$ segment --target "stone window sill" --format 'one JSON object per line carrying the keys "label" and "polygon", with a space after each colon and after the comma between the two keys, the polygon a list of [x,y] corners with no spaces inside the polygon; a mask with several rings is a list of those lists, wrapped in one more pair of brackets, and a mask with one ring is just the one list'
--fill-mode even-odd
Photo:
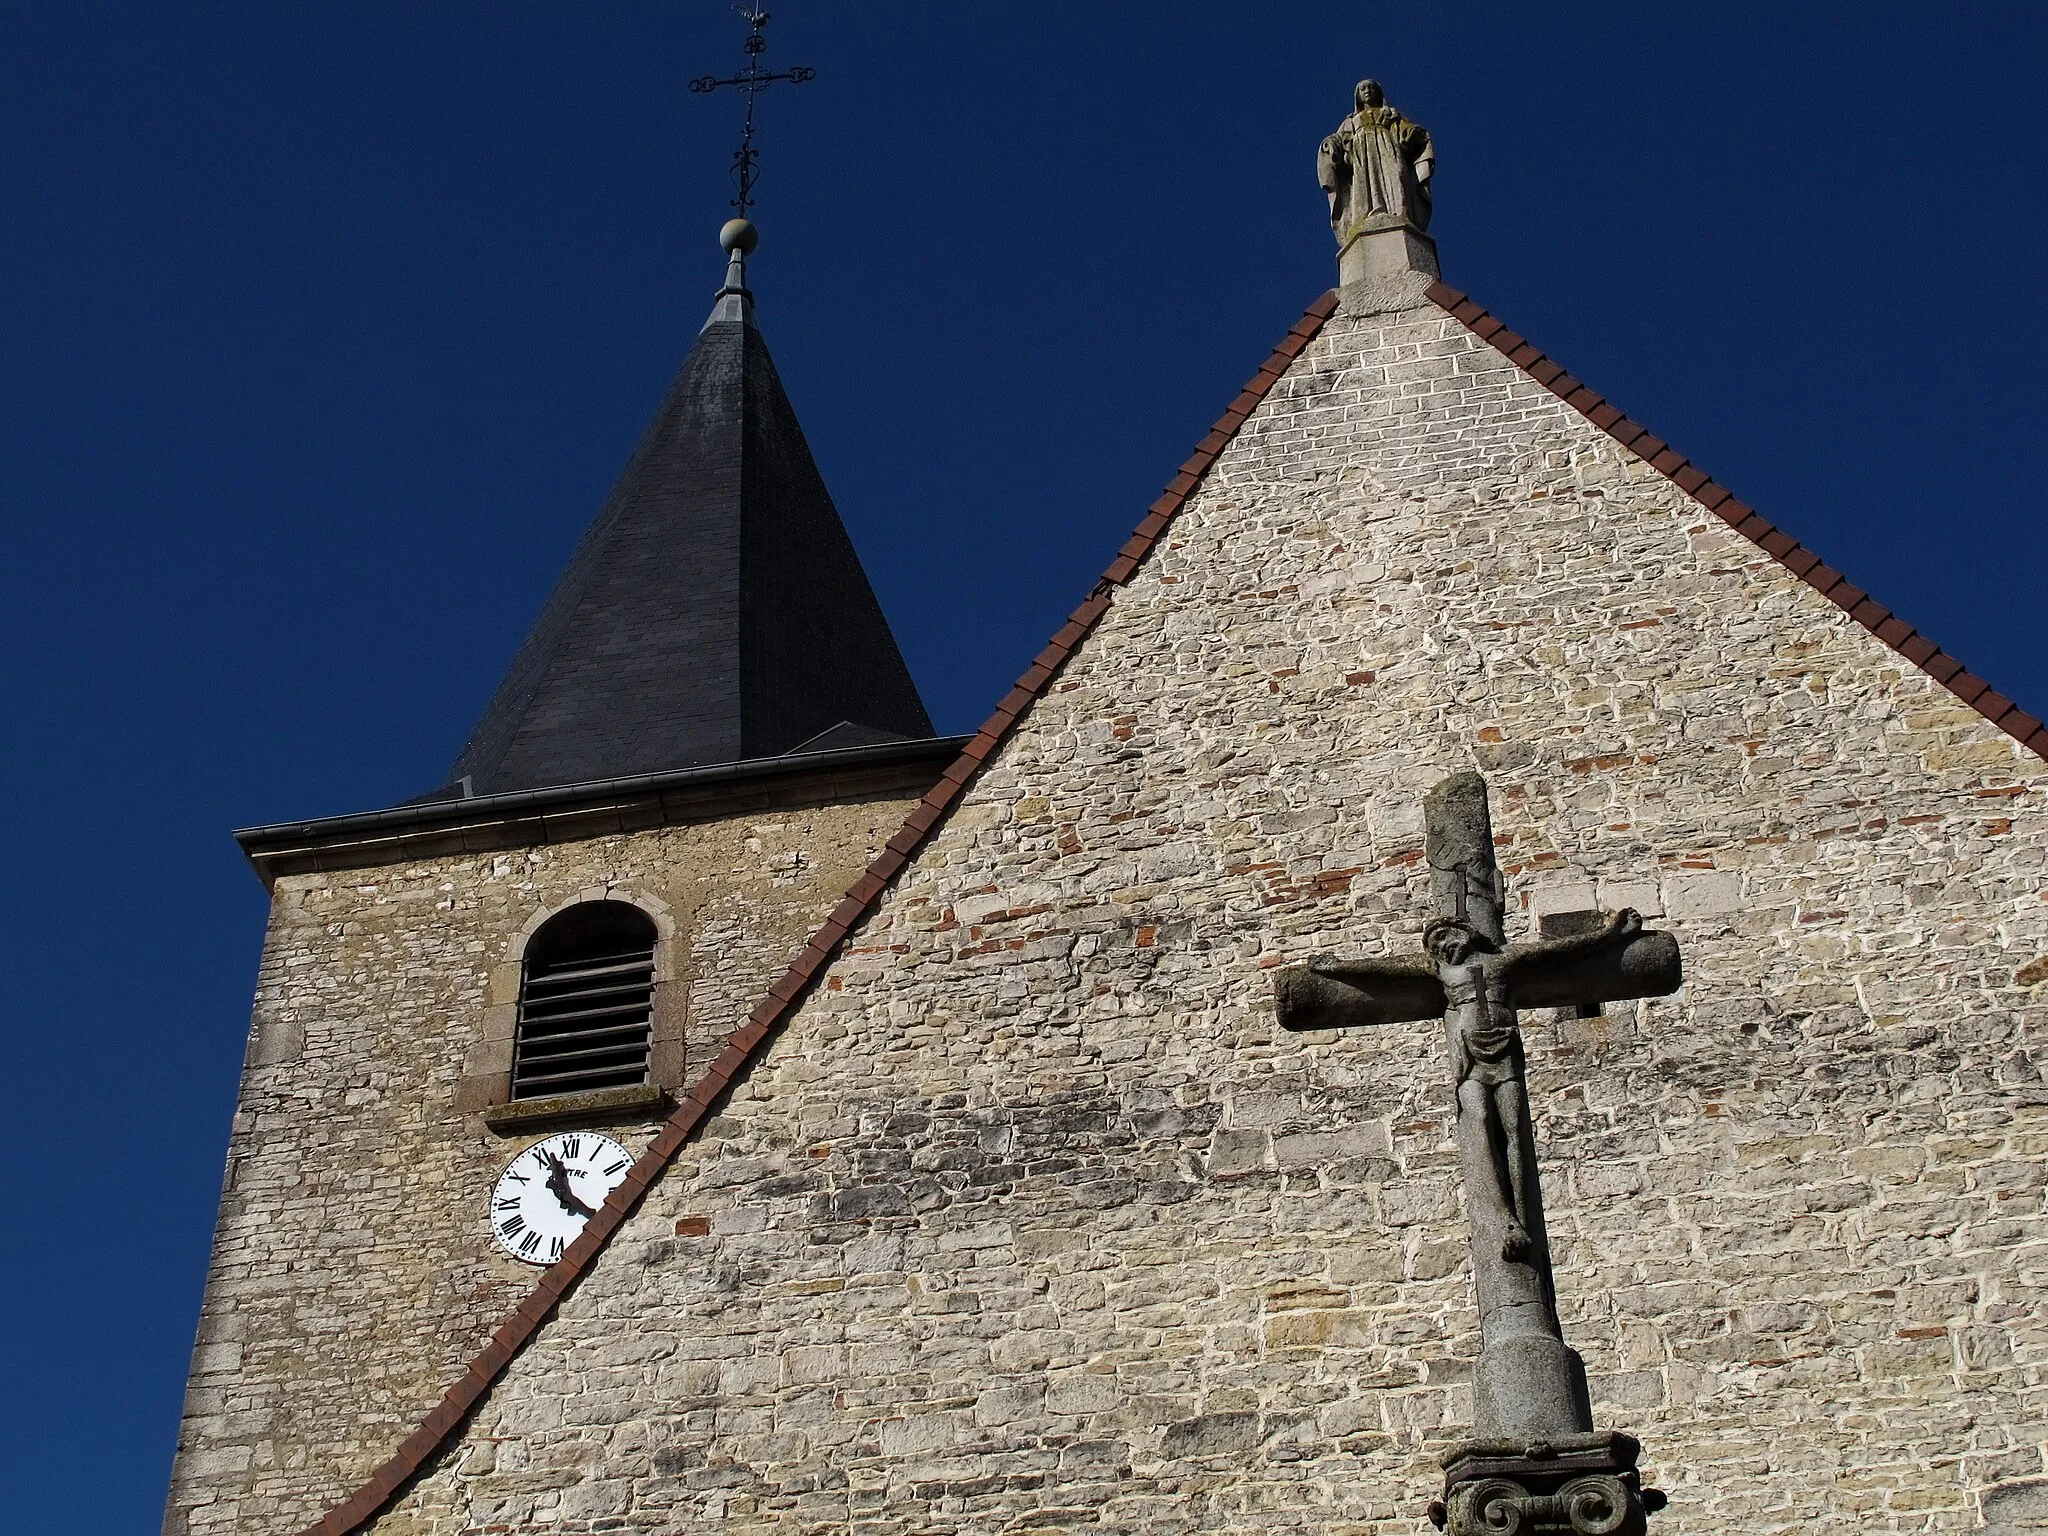
{"label": "stone window sill", "polygon": [[667,1107],[670,1098],[665,1090],[652,1084],[511,1101],[484,1110],[485,1124],[494,1131],[511,1135],[563,1122],[652,1117]]}

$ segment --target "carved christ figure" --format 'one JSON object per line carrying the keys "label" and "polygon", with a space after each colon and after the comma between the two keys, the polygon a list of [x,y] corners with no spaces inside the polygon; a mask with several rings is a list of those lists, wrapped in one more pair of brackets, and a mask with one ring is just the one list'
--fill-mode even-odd
{"label": "carved christ figure", "polygon": [[1477,1120],[1494,1161],[1492,1187],[1473,1191],[1473,1198],[1493,1201],[1492,1222],[1502,1232],[1501,1257],[1524,1262],[1531,1253],[1531,1229],[1541,1230],[1541,1216],[1535,1205],[1538,1178],[1530,1135],[1523,1046],[1511,1000],[1581,955],[1625,945],[1641,931],[1641,918],[1632,910],[1622,910],[1591,932],[1551,941],[1498,947],[1466,923],[1454,920],[1434,922],[1425,932],[1424,949],[1435,961],[1447,1003],[1445,1019],[1460,1118],[1471,1116]]}
{"label": "carved christ figure", "polygon": [[1433,173],[1433,148],[1428,132],[1387,104],[1378,81],[1364,80],[1355,89],[1353,113],[1319,146],[1318,181],[1329,197],[1331,222],[1341,248],[1349,245],[1357,235],[1378,229],[1405,226],[1426,232],[1431,210],[1430,180]]}

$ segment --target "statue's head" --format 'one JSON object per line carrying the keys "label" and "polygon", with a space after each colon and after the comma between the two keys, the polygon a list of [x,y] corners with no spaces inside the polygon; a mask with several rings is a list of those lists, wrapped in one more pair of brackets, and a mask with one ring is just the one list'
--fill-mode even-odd
{"label": "statue's head", "polygon": [[1454,920],[1441,920],[1431,924],[1425,931],[1423,938],[1424,950],[1440,964],[1454,966],[1462,965],[1475,953],[1492,948],[1483,937],[1467,924]]}
{"label": "statue's head", "polygon": [[1384,104],[1384,93],[1378,80],[1368,79],[1358,83],[1354,95],[1355,108],[1359,110],[1376,109]]}

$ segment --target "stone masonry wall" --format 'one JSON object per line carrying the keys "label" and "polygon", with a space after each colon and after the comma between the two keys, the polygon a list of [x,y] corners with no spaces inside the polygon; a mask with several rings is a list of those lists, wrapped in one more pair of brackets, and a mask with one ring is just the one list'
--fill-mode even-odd
{"label": "stone masonry wall", "polygon": [[[910,802],[892,799],[760,815],[537,848],[278,880],[259,975],[252,1031],[166,1523],[172,1536],[298,1530],[351,1490],[412,1430],[540,1273],[498,1252],[487,1229],[486,1198],[499,1169],[542,1132],[502,1137],[456,1107],[459,1081],[522,930],[534,916],[600,889],[657,902],[674,921],[697,1072],[900,822]],[[604,1127],[637,1152],[647,1123]]]}
{"label": "stone masonry wall", "polygon": [[1661,1534],[1969,1531],[1985,1495],[2043,1475],[2048,1097],[2041,1084],[2048,770],[1437,311],[1339,314],[1239,435],[1156,553],[753,1069],[440,1457],[375,1525],[383,1536],[500,1532],[1238,1532],[1417,1536],[1440,1452],[1468,1418],[1467,1364],[1477,1345],[1436,1026],[1296,1038],[1275,1031],[1270,969],[1319,951],[1410,948],[1428,913],[1419,803],[1444,773],[1484,769],[1522,932],[1544,911],[1631,902],[1680,937],[1690,980],[1682,994],[1587,1019],[1525,1018],[1567,1335],[1587,1354],[1602,1424],[1636,1431],[1671,1502]]}

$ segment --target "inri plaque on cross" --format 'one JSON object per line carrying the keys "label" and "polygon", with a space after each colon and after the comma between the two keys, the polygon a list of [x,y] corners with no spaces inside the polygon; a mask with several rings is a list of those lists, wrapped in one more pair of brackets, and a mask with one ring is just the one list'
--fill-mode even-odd
{"label": "inri plaque on cross", "polygon": [[1482,1352],[1474,1373],[1474,1441],[1447,1458],[1446,1515],[1454,1531],[1526,1529],[1616,1533],[1640,1530],[1645,1506],[1634,1471],[1636,1444],[1625,1435],[1594,1433],[1584,1365],[1560,1334],[1516,1010],[1584,1005],[1667,994],[1682,983],[1680,954],[1672,935],[1645,930],[1636,912],[1622,911],[1573,936],[1509,945],[1504,930],[1505,886],[1495,861],[1485,780],[1474,772],[1443,780],[1426,799],[1425,841],[1435,912],[1419,953],[1359,960],[1323,956],[1276,974],[1276,998],[1280,1025],[1299,1032],[1443,1018],[1457,1100],[1456,1129],[1482,1329]]}

